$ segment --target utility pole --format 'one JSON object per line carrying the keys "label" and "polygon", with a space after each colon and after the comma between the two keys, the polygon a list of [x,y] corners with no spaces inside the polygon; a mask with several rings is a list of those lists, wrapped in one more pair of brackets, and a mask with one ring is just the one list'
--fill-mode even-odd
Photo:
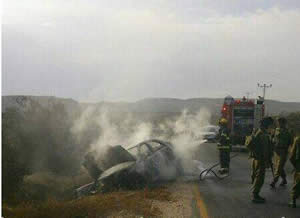
{"label": "utility pole", "polygon": [[259,83],[257,84],[259,88],[263,88],[263,99],[265,99],[266,90],[267,88],[271,88],[272,86],[272,84],[268,85],[264,84],[262,85]]}
{"label": "utility pole", "polygon": [[251,93],[250,92],[246,92],[247,100],[249,100],[249,97]]}

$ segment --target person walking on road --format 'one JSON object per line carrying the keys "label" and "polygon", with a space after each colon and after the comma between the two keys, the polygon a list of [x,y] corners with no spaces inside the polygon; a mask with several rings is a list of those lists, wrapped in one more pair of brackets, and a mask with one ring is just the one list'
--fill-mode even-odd
{"label": "person walking on road", "polygon": [[273,119],[270,117],[266,117],[261,120],[259,129],[253,133],[247,142],[247,147],[250,151],[250,157],[253,158],[252,164],[253,178],[253,182],[251,190],[252,192],[252,203],[264,203],[265,199],[259,195],[261,189],[264,183],[265,175],[265,169],[270,167],[272,155],[272,144],[268,130],[273,124]]}
{"label": "person walking on road", "polygon": [[293,208],[296,208],[296,200],[300,195],[300,137],[296,137],[295,139],[291,150],[290,161],[295,169],[294,170],[294,183],[291,192],[291,199],[289,203],[289,206]]}
{"label": "person walking on road", "polygon": [[220,168],[219,173],[221,174],[225,174],[229,172],[230,160],[230,152],[231,148],[230,143],[230,138],[229,134],[230,134],[229,130],[227,126],[228,121],[224,118],[221,118],[219,121],[219,126],[220,126],[218,138],[218,144],[217,144],[219,151]]}
{"label": "person walking on road", "polygon": [[292,136],[287,127],[287,122],[285,118],[279,118],[277,121],[277,127],[274,134],[272,141],[274,145],[274,152],[275,170],[274,177],[272,183],[269,185],[273,188],[275,188],[277,182],[278,182],[280,176],[282,179],[282,183],[281,181],[280,186],[284,186],[287,184],[286,175],[284,168],[285,165],[287,160],[288,154],[288,149],[289,147],[292,143]]}
{"label": "person walking on road", "polygon": [[[255,183],[254,182],[255,176],[255,174],[254,170],[255,164],[252,152],[250,152],[249,155],[249,159],[253,159],[251,161],[251,184]],[[256,134],[257,129],[253,129],[253,130],[250,136],[246,136],[245,144],[248,149],[248,144],[253,142],[249,142],[255,137],[255,132]],[[250,148],[249,150],[251,150]]]}

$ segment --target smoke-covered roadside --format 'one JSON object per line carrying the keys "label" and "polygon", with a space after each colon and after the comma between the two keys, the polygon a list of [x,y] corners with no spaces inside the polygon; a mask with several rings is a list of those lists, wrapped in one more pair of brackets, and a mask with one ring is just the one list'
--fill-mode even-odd
{"label": "smoke-covered roadside", "polygon": [[85,139],[89,130],[95,129],[99,130],[97,137],[94,138],[88,146],[88,151],[91,151],[95,153],[96,157],[105,156],[106,149],[110,146],[119,145],[126,147],[131,146],[148,139],[155,138],[171,142],[175,146],[174,150],[177,157],[183,159],[184,168],[190,168],[191,162],[185,160],[191,160],[191,155],[198,146],[204,142],[203,137],[200,130],[205,126],[209,125],[211,116],[210,112],[204,108],[199,110],[197,113],[191,113],[187,110],[185,110],[179,115],[171,118],[167,118],[154,122],[137,119],[134,114],[125,113],[121,115],[115,112],[111,112],[108,108],[104,107],[100,108],[92,107],[87,108],[75,122],[72,128],[72,132],[76,137],[78,141],[86,141]]}
{"label": "smoke-covered roadside", "polygon": [[182,113],[174,122],[168,122],[168,126],[165,126],[165,128],[170,128],[174,133],[169,140],[172,142],[175,147],[175,154],[181,159],[181,163],[186,175],[189,174],[198,174],[199,170],[199,163],[195,163],[193,160],[193,155],[195,150],[205,142],[202,131],[203,127],[204,127],[210,124],[211,115],[209,111],[202,107],[196,114],[192,114],[185,110]]}
{"label": "smoke-covered roadside", "polygon": [[[63,104],[56,103],[51,105],[51,107],[43,107],[35,101],[30,101],[29,107],[25,106],[21,108],[10,108],[2,113],[2,150],[3,154],[2,159],[3,187],[4,187],[3,198],[9,202],[16,202],[34,198],[42,200],[43,196],[40,196],[41,190],[50,185],[50,181],[46,184],[42,184],[37,180],[37,176],[32,176],[30,188],[25,177],[32,175],[41,175],[41,173],[49,173],[54,180],[61,176],[73,177],[79,173],[81,167],[80,162],[84,148],[74,140],[73,135],[70,131],[73,124],[73,118],[67,113]],[[58,186],[63,186],[58,181]],[[33,197],[37,193],[39,197]],[[51,192],[47,190],[47,195]]]}
{"label": "smoke-covered roadside", "polygon": [[[90,150],[98,157],[105,156],[105,152],[109,145],[113,146],[120,145],[126,147],[134,145],[148,139],[155,138],[171,142],[175,147],[175,152],[179,158],[190,159],[193,149],[202,143],[201,128],[209,123],[210,115],[204,108],[194,114],[184,110],[181,114],[169,113],[154,114],[118,112],[107,107],[89,107],[83,111],[78,110],[71,116],[66,111],[63,104],[54,104],[50,107],[43,107],[34,101],[24,110],[9,109],[2,114],[2,145],[3,153],[2,168],[4,177],[3,181],[5,192],[4,199],[17,199],[13,194],[18,192],[20,201],[31,198],[37,194],[37,199],[40,199],[41,188],[48,194],[60,192],[64,189],[72,190],[82,184],[80,181],[91,181],[82,165],[85,156]],[[174,172],[167,167],[163,176],[168,177]],[[73,184],[71,188],[61,183]],[[22,192],[22,183],[27,186]]]}
{"label": "smoke-covered roadside", "polygon": [[209,125],[211,115],[208,110],[204,109],[200,109],[196,114],[189,113],[186,109],[181,114],[175,121],[168,121],[160,125],[160,128],[166,130],[164,131],[171,130],[173,133],[170,138],[162,138],[168,140],[173,143],[175,147],[175,151],[180,157],[185,158],[190,158],[190,152],[198,146],[204,142],[203,137],[201,130],[205,126]]}
{"label": "smoke-covered roadside", "polygon": [[75,121],[71,131],[77,139],[79,143],[86,142],[89,132],[96,129],[98,131],[97,134],[93,134],[90,144],[88,144],[88,151],[92,151],[99,155],[105,152],[105,151],[108,146],[121,145],[125,147],[132,145],[152,137],[153,125],[149,122],[141,122],[135,119],[133,115],[127,113],[121,115],[111,111],[105,107],[99,108],[92,106],[86,109],[79,118]]}

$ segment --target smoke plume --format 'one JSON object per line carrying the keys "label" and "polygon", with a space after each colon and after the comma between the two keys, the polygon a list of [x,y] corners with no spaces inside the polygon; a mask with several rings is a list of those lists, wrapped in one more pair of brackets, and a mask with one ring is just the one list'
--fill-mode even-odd
{"label": "smoke plume", "polygon": [[125,148],[139,143],[139,142],[153,138],[155,138],[171,142],[175,148],[175,153],[182,158],[189,158],[193,150],[198,146],[204,142],[201,130],[205,126],[209,125],[211,116],[210,112],[203,108],[196,113],[192,113],[187,110],[182,111],[179,115],[162,119],[157,122],[147,121],[137,118],[135,114],[129,113],[116,112],[107,107],[98,108],[94,106],[95,107],[90,107],[83,111],[80,117],[74,123],[72,130],[73,134],[75,134],[78,140],[83,140],[83,138],[87,136],[87,132],[93,129],[98,131],[89,145],[89,150],[100,154],[104,152],[108,146],[121,145]]}

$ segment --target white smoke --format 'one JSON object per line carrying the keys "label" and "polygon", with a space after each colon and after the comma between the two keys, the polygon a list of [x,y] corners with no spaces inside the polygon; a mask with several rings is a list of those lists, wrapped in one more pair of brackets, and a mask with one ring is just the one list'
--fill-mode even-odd
{"label": "white smoke", "polygon": [[81,116],[75,121],[71,131],[79,141],[88,141],[83,139],[89,136],[85,135],[90,131],[98,131],[97,135],[92,141],[89,145],[89,150],[95,151],[100,154],[103,153],[108,146],[121,145],[125,147],[136,144],[139,142],[149,139],[151,136],[153,127],[151,123],[147,122],[139,122],[134,118],[132,114],[124,114],[120,115],[115,112],[112,112],[108,107],[104,107],[98,108],[95,106],[90,106],[82,112]]}
{"label": "white smoke", "polygon": [[96,110],[96,107],[89,107],[82,112],[80,117],[76,120],[75,121],[73,126],[71,130],[72,133],[78,138],[79,138],[83,135],[81,135],[83,132],[88,126],[89,122],[92,118]]}
{"label": "white smoke", "polygon": [[194,148],[195,149],[204,142],[201,130],[203,127],[209,125],[211,116],[210,112],[205,109],[201,109],[196,113],[191,113],[187,110],[182,111],[180,115],[172,119],[168,118],[155,123],[150,121],[142,121],[138,119],[132,113],[124,113],[118,114],[105,107],[97,108],[94,106],[84,110],[78,120],[75,121],[72,131],[78,138],[85,137],[85,135],[87,128],[91,128],[91,123],[99,129],[98,136],[93,140],[89,146],[90,150],[95,151],[100,154],[104,152],[108,146],[121,145],[125,147],[131,146],[152,138],[156,138],[170,142],[174,145],[177,156],[188,160]]}
{"label": "white smoke", "polygon": [[201,130],[205,126],[209,125],[211,115],[209,111],[205,109],[201,109],[195,114],[189,113],[189,110],[184,110],[175,122],[168,122],[170,128],[172,128],[175,134],[170,140],[175,146],[175,152],[187,159],[191,151],[204,142],[203,137]]}

